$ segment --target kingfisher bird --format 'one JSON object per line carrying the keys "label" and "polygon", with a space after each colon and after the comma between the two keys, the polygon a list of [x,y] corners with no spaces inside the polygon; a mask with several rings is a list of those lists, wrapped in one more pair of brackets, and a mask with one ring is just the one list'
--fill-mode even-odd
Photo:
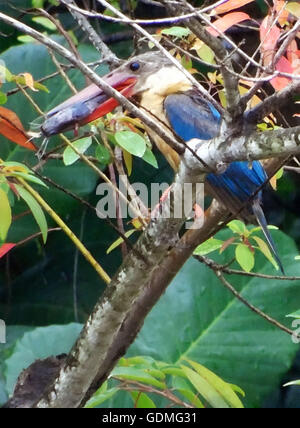
{"label": "kingfisher bird", "polygon": [[[140,106],[171,128],[178,137],[187,142],[192,139],[210,140],[218,136],[221,128],[222,118],[220,113],[193,85],[185,74],[180,70],[164,55],[159,52],[149,52],[137,56],[131,59],[112,72],[104,76],[104,80],[127,97],[132,97],[136,99]],[[284,273],[283,267],[273,240],[270,234],[265,216],[261,206],[262,200],[262,193],[259,189],[267,182],[267,175],[260,161],[254,161],[250,164],[246,161],[235,161],[230,164],[225,171],[219,174],[209,173],[205,180],[211,194],[215,197],[234,214],[239,213],[241,217],[254,215],[263,232],[269,247],[280,269]],[[88,123],[112,111],[119,104],[116,100],[107,96],[97,85],[92,84],[47,113],[46,118],[41,128],[42,133],[47,137]],[[180,155],[166,143],[152,130],[146,127],[146,131],[175,171],[180,167]],[[247,208],[240,211],[245,203]]]}

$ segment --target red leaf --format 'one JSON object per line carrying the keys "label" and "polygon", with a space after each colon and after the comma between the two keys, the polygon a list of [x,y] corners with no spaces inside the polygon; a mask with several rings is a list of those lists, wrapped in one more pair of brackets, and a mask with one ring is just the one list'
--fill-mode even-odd
{"label": "red leaf", "polygon": [[290,63],[292,64],[295,62],[293,61],[298,61],[299,57],[299,55],[297,43],[294,39],[290,44],[287,49],[287,57]]}
{"label": "red leaf", "polygon": [[280,36],[280,29],[275,25],[273,25],[273,19],[268,15],[262,22],[260,29],[260,33],[261,49],[263,60],[263,64],[266,66],[270,64],[274,56],[276,49],[277,42]]}
{"label": "red leaf", "polygon": [[[291,79],[290,79],[286,77],[276,77],[270,81],[271,85],[278,91],[284,88],[291,83]],[[293,73],[293,69],[291,64],[286,57],[281,57],[276,66],[276,70],[279,71],[287,73]]]}
{"label": "red leaf", "polygon": [[232,11],[233,10],[241,7],[245,5],[254,1],[255,0],[230,0],[214,9],[217,14],[221,14]]}
{"label": "red leaf", "polygon": [[3,244],[0,248],[0,258],[1,258],[6,254],[13,248],[14,248],[16,244],[12,243],[5,243],[7,244]]}
{"label": "red leaf", "polygon": [[298,49],[297,43],[294,39],[290,44],[287,49],[287,57],[292,67],[294,73],[296,74],[300,72],[300,52]]}
{"label": "red leaf", "polygon": [[21,122],[17,115],[12,111],[4,107],[0,107],[0,133],[10,140],[19,145],[35,151],[36,147],[30,142]]}
{"label": "red leaf", "polygon": [[245,20],[251,19],[249,18],[251,17],[247,14],[242,12],[232,12],[216,20],[213,24],[219,31],[219,32],[213,28],[208,26],[207,31],[214,36],[216,36],[220,35],[220,32],[223,33],[228,29],[233,26]]}

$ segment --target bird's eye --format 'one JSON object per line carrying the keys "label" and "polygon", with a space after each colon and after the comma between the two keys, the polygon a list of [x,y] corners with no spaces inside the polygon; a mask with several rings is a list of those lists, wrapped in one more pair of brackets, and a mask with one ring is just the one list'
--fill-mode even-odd
{"label": "bird's eye", "polygon": [[138,62],[133,62],[130,64],[130,68],[132,71],[136,71],[139,70],[140,66],[140,63]]}

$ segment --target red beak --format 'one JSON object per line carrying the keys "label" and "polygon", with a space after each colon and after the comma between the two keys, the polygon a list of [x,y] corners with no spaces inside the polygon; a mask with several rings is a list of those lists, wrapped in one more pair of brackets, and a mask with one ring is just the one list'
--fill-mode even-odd
{"label": "red beak", "polygon": [[[115,99],[108,96],[96,84],[92,84],[73,96],[47,113],[46,118],[41,128],[44,135],[48,137],[73,128],[84,125],[103,116],[114,109],[119,103]],[[135,85],[137,81],[137,77],[125,73],[118,72],[102,78],[109,84],[125,96],[130,97],[133,93]]]}

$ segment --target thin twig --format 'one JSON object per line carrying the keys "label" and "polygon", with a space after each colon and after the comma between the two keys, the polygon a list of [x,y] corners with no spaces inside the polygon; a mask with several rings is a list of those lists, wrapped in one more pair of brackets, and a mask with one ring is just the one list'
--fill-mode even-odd
{"label": "thin twig", "polygon": [[120,61],[118,57],[114,54],[102,40],[101,38],[94,29],[83,14],[76,11],[76,6],[72,0],[65,0],[64,2],[70,12],[79,25],[82,29],[85,34],[87,34],[89,39],[97,50],[102,54],[102,59],[104,59],[110,64],[119,65]]}
{"label": "thin twig", "polygon": [[169,25],[179,23],[186,20],[196,16],[198,12],[199,13],[206,13],[210,11],[220,5],[224,3],[225,0],[221,0],[212,5],[206,7],[202,9],[196,9],[192,12],[174,17],[163,18],[149,19],[132,19],[120,17],[119,18],[110,16],[105,14],[94,11],[89,11],[81,9],[72,2],[71,4],[68,4],[70,0],[60,0],[66,4],[68,8],[81,14],[87,17],[94,18],[99,18],[109,22],[118,23],[129,24],[150,25]]}
{"label": "thin twig", "polygon": [[204,263],[212,270],[223,285],[240,301],[251,310],[273,325],[292,336],[296,333],[285,326],[259,309],[250,303],[236,291],[234,287],[226,280],[222,272],[223,268],[219,269],[218,265],[212,261],[206,262],[207,259],[200,256],[195,256],[196,259],[202,263]]}
{"label": "thin twig", "polygon": [[274,275],[270,275],[253,272],[247,272],[234,269],[231,269],[227,267],[229,265],[220,265],[213,261],[213,260],[203,256],[195,255],[194,254],[194,258],[210,267],[215,270],[218,270],[224,273],[231,275],[237,275],[249,277],[265,279],[270,280],[296,281],[300,281],[300,276],[290,276]]}
{"label": "thin twig", "polygon": [[[193,408],[195,407],[191,405],[182,400],[172,393],[169,389],[161,390],[155,388],[151,386],[146,385],[136,381],[129,381],[128,380],[121,382],[121,383],[118,387],[119,389],[130,392],[134,390],[146,393],[153,393],[161,396],[172,402],[176,405],[185,408]],[[121,379],[115,378],[119,381]]]}

